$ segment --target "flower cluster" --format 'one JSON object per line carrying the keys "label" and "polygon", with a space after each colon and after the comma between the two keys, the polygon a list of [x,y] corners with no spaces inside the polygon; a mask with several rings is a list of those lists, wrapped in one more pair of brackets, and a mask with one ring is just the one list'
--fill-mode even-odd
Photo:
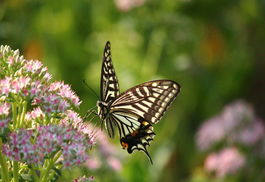
{"label": "flower cluster", "polygon": [[198,147],[202,150],[206,150],[208,149],[218,142],[225,140],[229,141],[231,143],[240,143],[248,146],[253,145],[260,141],[264,137],[265,131],[265,127],[259,118],[256,117],[253,110],[249,105],[242,101],[237,101],[225,107],[222,113],[210,119],[203,123],[199,130],[197,134],[197,138],[196,139]]}
{"label": "flower cluster", "polygon": [[85,182],[94,181],[95,177],[94,179],[94,176],[87,177],[83,176],[84,177],[80,177],[78,178],[73,180],[73,182]]}
{"label": "flower cluster", "polygon": [[[77,108],[81,103],[77,95],[72,91],[71,87],[63,82],[53,82],[52,75],[48,73],[48,69],[40,61],[34,60],[27,60],[20,56],[18,51],[13,51],[7,46],[0,46],[0,121],[1,131],[0,136],[3,142],[1,146],[2,153],[12,160],[22,162],[29,164],[41,164],[46,164],[46,159],[52,160],[55,165],[58,161],[65,167],[76,165],[83,163],[88,159],[87,151],[95,144],[94,136],[88,125],[84,124],[82,119],[73,110]],[[39,170],[44,172],[46,170]]]}
{"label": "flower cluster", "polygon": [[[262,142],[265,142],[264,138],[265,134],[265,129],[264,122],[256,116],[252,108],[248,104],[243,101],[239,100],[225,107],[223,111],[219,114],[210,119],[203,123],[198,132],[196,140],[199,150],[206,151],[213,148],[214,146],[218,146],[220,151],[216,153],[217,152],[210,153],[206,159],[205,164],[205,169],[210,172],[215,172],[216,176],[221,177],[234,173],[247,164],[247,157],[245,153],[239,151],[242,146],[244,149],[248,148],[253,151],[254,148],[258,148]],[[221,149],[219,147],[224,147],[226,148]]]}
{"label": "flower cluster", "polygon": [[246,160],[244,156],[238,152],[237,148],[231,147],[233,148],[226,148],[217,153],[213,153],[209,155],[206,159],[205,164],[205,169],[210,172],[215,172],[216,176],[221,177],[223,177],[228,174],[232,174],[236,172],[245,165]]}
{"label": "flower cluster", "polygon": [[27,100],[34,107],[40,107],[43,112],[48,116],[59,114],[64,112],[69,109],[73,106],[78,107],[81,103],[79,99],[71,89],[69,85],[65,84],[62,82],[52,82],[51,80],[52,76],[48,72],[47,67],[44,67],[42,63],[36,60],[31,60],[29,61],[20,56],[18,51],[13,51],[7,46],[0,46],[0,65],[1,69],[5,74],[0,75],[0,92],[1,100]]}
{"label": "flower cluster", "polygon": [[61,151],[63,157],[62,162],[66,168],[67,167],[80,164],[86,161],[87,157],[86,151],[91,148],[91,145],[88,145],[87,139],[88,139],[72,128],[59,125],[51,125],[47,126],[41,126],[37,128],[36,132],[29,130],[21,129],[17,132],[14,132],[9,135],[9,140],[7,144],[3,145],[3,153],[11,159],[13,160],[25,162],[33,164],[40,163],[38,164],[43,164],[45,158],[52,157],[56,152]]}

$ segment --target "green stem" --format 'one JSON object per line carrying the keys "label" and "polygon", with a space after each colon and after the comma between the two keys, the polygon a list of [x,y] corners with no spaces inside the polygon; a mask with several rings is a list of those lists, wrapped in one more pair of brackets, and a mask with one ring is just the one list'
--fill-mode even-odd
{"label": "green stem", "polygon": [[41,180],[41,182],[47,182],[48,180],[48,175],[50,170],[54,165],[61,155],[62,153],[63,152],[59,151],[54,155],[53,159],[50,159],[47,164],[47,167],[43,170],[40,178]]}
{"label": "green stem", "polygon": [[18,108],[17,116],[16,121],[16,129],[20,128],[20,121],[22,113],[22,105],[23,104],[19,103],[17,108]]}
{"label": "green stem", "polygon": [[[1,174],[3,182],[9,182],[9,178],[8,173],[7,163],[5,159],[5,156],[2,155],[2,152],[0,152],[0,160],[1,170]],[[0,138],[0,146],[2,149],[2,141]]]}
{"label": "green stem", "polygon": [[30,168],[30,172],[33,178],[33,181],[39,181],[38,178],[38,177],[33,166]]}
{"label": "green stem", "polygon": [[16,103],[12,103],[12,116],[13,126],[13,130],[17,129],[16,128],[17,122],[17,104]]}
{"label": "green stem", "polygon": [[18,179],[18,170],[19,166],[18,168],[18,162],[17,161],[13,161],[13,178],[14,180],[12,181],[16,182],[20,181]]}
{"label": "green stem", "polygon": [[17,127],[21,127],[23,125],[23,121],[24,121],[27,109],[27,102],[25,101],[23,101],[21,105],[22,109],[21,108],[22,112],[20,116],[19,126]]}

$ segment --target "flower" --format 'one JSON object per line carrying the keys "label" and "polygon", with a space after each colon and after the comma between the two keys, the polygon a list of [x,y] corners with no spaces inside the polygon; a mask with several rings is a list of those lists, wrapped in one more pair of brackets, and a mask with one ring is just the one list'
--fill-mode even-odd
{"label": "flower", "polygon": [[4,119],[0,119],[0,134],[2,135],[7,127],[8,127],[8,123],[9,123],[11,119],[10,118],[6,118]]}
{"label": "flower", "polygon": [[60,124],[70,127],[71,127],[77,130],[77,131],[81,133],[86,137],[90,139],[91,140],[87,140],[87,144],[89,145],[93,145],[96,143],[95,134],[96,136],[95,128],[91,125],[87,123],[84,123],[81,117],[75,112],[71,110],[67,110],[65,113],[64,117],[65,118],[61,119]]}
{"label": "flower", "polygon": [[95,143],[93,131],[83,121],[73,110],[79,107],[81,101],[68,84],[52,80],[52,75],[48,73],[48,69],[39,60],[25,60],[23,56],[19,56],[19,51],[13,51],[7,46],[0,46],[0,69],[2,74],[0,76],[0,93],[1,97],[0,104],[0,118],[1,134],[10,132],[4,136],[7,140],[2,146],[2,151],[10,160],[14,160],[31,164],[44,164],[45,159],[51,159],[56,156],[58,162],[62,163],[66,167],[77,165],[85,162],[88,158],[87,152]]}
{"label": "flower", "polygon": [[260,122],[256,122],[256,117],[253,110],[248,104],[243,101],[239,100],[225,107],[222,113],[210,119],[203,123],[196,135],[196,139],[197,145],[200,150],[206,150],[216,143],[226,139],[231,142],[236,143],[240,142],[244,144],[249,145],[250,143],[254,143],[260,139],[263,135],[264,131],[264,125]]}
{"label": "flower", "polygon": [[10,104],[6,102],[2,103],[0,103],[0,117],[1,115],[8,116],[9,114],[10,108]]}
{"label": "flower", "polygon": [[257,119],[252,122],[246,125],[240,130],[238,132],[232,133],[230,138],[229,139],[234,142],[237,142],[243,144],[247,146],[252,146],[254,145],[264,138],[265,134],[265,127],[263,123],[264,123],[261,119]]}
{"label": "flower", "polygon": [[69,85],[65,84],[62,82],[55,82],[51,84],[49,88],[49,91],[58,92],[56,93],[62,97],[62,98],[69,99],[74,105],[78,107],[81,103],[79,99],[74,93],[71,89]]}
{"label": "flower", "polygon": [[93,176],[88,177],[82,176],[84,177],[80,177],[73,180],[73,182],[85,182],[94,181],[95,179],[95,177]]}
{"label": "flower", "polygon": [[90,158],[86,161],[86,165],[88,168],[96,170],[97,169],[101,167],[103,162],[107,164],[108,167],[115,171],[120,171],[122,167],[121,161],[122,153],[121,154],[114,145],[110,143],[108,136],[104,133],[101,129],[94,126],[90,125],[91,128],[93,128],[94,138],[97,143],[97,152],[92,153]]}
{"label": "flower", "polygon": [[9,140],[8,144],[3,145],[2,151],[3,153],[4,154],[12,160],[21,161],[26,161],[29,163],[37,163],[41,160],[43,160],[43,156],[40,156],[40,155],[34,146],[35,145],[32,145],[30,141],[33,134],[33,132],[32,130],[28,130],[22,129],[17,132],[10,133],[9,136]]}
{"label": "flower", "polygon": [[85,152],[91,148],[87,143],[88,138],[84,136],[76,130],[60,125],[50,125],[48,126],[41,126],[36,129],[38,130],[31,130],[21,129],[17,132],[12,132],[9,136],[9,141],[5,144],[3,146],[2,150],[4,154],[12,160],[21,161],[29,163],[38,163],[43,164],[45,159],[52,155],[61,150],[63,155],[62,162],[66,168],[67,167],[75,165],[79,165],[87,160],[88,156]]}
{"label": "flower", "polygon": [[115,0],[115,3],[117,7],[120,11],[127,12],[132,9],[136,7],[142,6],[145,2],[145,0]]}
{"label": "flower", "polygon": [[226,148],[217,153],[213,153],[208,156],[205,161],[204,168],[209,172],[215,172],[217,177],[223,177],[229,174],[233,174],[235,173],[241,168],[245,165],[246,160],[244,156],[240,154],[238,150],[236,148],[232,147],[233,148]]}

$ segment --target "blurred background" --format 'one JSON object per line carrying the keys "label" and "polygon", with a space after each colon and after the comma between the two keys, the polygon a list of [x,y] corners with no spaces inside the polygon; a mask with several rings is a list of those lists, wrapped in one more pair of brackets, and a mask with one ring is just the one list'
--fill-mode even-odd
{"label": "blurred background", "polygon": [[[62,80],[66,83],[71,85],[83,102],[80,108],[82,115],[90,108],[95,106],[97,98],[82,82],[84,78],[90,87],[99,93],[101,63],[104,46],[107,40],[111,41],[112,47],[112,57],[122,91],[145,81],[156,79],[170,79],[179,83],[182,87],[181,92],[162,120],[155,127],[156,137],[148,149],[153,159],[154,165],[150,164],[143,152],[135,152],[130,155],[120,147],[118,136],[112,140],[108,140],[104,133],[100,134],[102,140],[98,142],[98,146],[91,150],[91,157],[84,166],[69,170],[65,170],[60,180],[66,182],[75,177],[85,175],[93,175],[97,181],[142,181],[146,182],[153,181],[204,182],[213,181],[242,182],[246,181],[265,182],[265,176],[265,72],[265,52],[264,48],[265,36],[265,1],[253,0],[178,0],[103,0],[99,1],[87,0],[31,0],[1,0],[0,5],[0,44],[9,46],[13,49],[19,49],[27,59],[38,59],[46,65],[56,80]],[[99,119],[93,119],[92,124],[99,126]]]}

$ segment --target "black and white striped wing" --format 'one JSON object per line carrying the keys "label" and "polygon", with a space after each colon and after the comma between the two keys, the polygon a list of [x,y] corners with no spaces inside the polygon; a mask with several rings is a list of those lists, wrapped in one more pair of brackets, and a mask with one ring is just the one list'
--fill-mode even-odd
{"label": "black and white striped wing", "polygon": [[124,113],[126,117],[129,112],[131,115],[135,115],[139,118],[140,117],[151,124],[157,123],[161,118],[169,106],[176,97],[180,90],[180,86],[176,82],[169,80],[153,80],[155,81],[150,81],[136,86],[128,90],[122,94],[116,99],[112,103],[110,108],[115,116],[115,112],[120,113]]}
{"label": "black and white striped wing", "polygon": [[119,87],[118,80],[116,76],[112,61],[111,56],[111,48],[110,43],[108,40],[107,42],[104,49],[102,65],[101,74],[100,96],[101,101],[103,101],[107,103],[112,102],[119,94]]}
{"label": "black and white striped wing", "polygon": [[175,82],[168,80],[156,80],[154,81],[150,81],[136,86],[128,90],[122,94],[116,99],[112,103],[110,108],[111,118],[112,122],[116,124],[119,130],[120,136],[120,141],[123,148],[126,148],[129,153],[132,153],[135,149],[143,151],[146,153],[152,163],[151,158],[145,146],[149,146],[155,135],[152,125],[158,122],[161,118],[167,109],[176,97],[180,90],[180,86]]}

